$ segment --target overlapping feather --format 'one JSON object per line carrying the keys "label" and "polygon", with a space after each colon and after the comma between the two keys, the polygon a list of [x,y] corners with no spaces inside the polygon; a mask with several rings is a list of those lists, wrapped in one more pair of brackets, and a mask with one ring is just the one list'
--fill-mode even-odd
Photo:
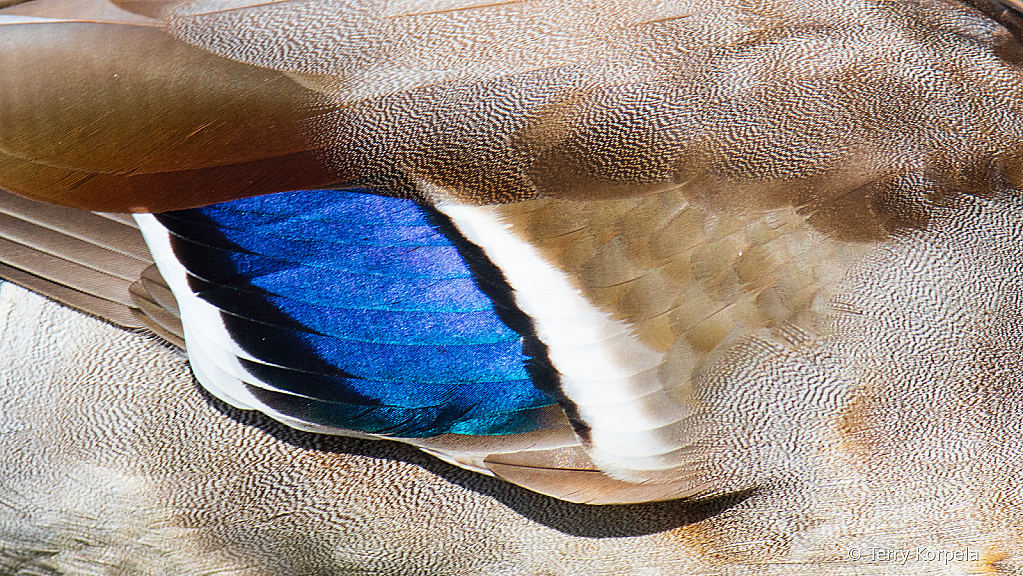
{"label": "overlapping feather", "polygon": [[[199,0],[33,0],[0,12],[0,186],[23,196],[89,210],[162,212],[278,192],[352,186],[443,213],[450,221],[449,240],[474,246],[479,258],[502,272],[511,305],[523,315],[556,376],[532,391],[549,395],[545,424],[482,440],[427,426],[390,431],[442,457],[560,497],[593,502],[659,499],[739,489],[761,479],[798,418],[779,420],[771,405],[816,410],[805,391],[779,392],[742,419],[732,415],[730,378],[771,350],[810,349],[835,336],[841,287],[852,269],[898,235],[926,228],[935,211],[955,208],[954,197],[1020,186],[1023,133],[1019,103],[1023,56],[1016,0],[960,3],[674,2],[386,2]],[[265,285],[230,286],[239,272],[279,273],[244,243],[274,228],[274,214],[238,221],[231,242],[223,244],[226,225],[172,215],[142,218],[166,286],[139,253],[102,243],[134,235],[88,216],[97,234],[70,234],[91,247],[62,239],[64,221],[26,220],[27,203],[4,230],[5,275],[74,305],[126,323],[125,309],[96,304],[95,297],[128,307],[127,284],[138,305],[135,317],[188,348],[202,383],[237,406],[260,408],[293,426],[356,434],[386,434],[387,428],[324,421],[309,402],[269,404],[252,390],[251,364],[315,372],[270,346],[241,345],[223,319],[242,316],[255,340],[281,341],[299,319],[277,322],[234,296],[247,290],[265,302],[284,295]],[[323,242],[275,233],[280,254],[304,266],[304,282],[319,282],[323,304],[350,309],[390,293],[386,270],[408,263],[378,247],[328,254],[363,270],[380,269],[374,290],[334,289],[350,270],[309,273],[325,261]],[[296,331],[344,339],[377,327],[325,329],[328,312]],[[347,348],[339,354],[373,374],[392,360]],[[419,372],[484,369],[486,360],[466,356]],[[236,270],[203,269],[202,256],[226,252]],[[440,254],[421,260],[426,270],[446,262]],[[254,388],[281,391],[283,378]],[[90,281],[95,269],[117,281]],[[763,423],[765,432],[743,429],[741,423]],[[86,264],[80,276],[64,262]]]}

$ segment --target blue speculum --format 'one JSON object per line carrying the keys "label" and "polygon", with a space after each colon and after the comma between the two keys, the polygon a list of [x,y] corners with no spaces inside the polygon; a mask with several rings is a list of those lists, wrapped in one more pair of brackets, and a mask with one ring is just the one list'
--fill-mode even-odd
{"label": "blue speculum", "polygon": [[557,402],[541,391],[556,378],[526,316],[515,307],[502,274],[439,213],[412,200],[391,198],[356,191],[312,190],[277,194],[159,215],[159,219],[171,231],[175,253],[191,275],[189,283],[198,296],[218,308],[235,343],[259,361],[242,360],[252,377],[249,389],[275,410],[315,424],[402,437],[423,437],[444,434],[504,435],[542,428],[546,409]]}

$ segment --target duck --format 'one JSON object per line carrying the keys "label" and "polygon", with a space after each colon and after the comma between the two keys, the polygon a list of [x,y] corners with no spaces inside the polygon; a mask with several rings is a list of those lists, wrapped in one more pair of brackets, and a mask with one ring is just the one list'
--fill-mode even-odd
{"label": "duck", "polygon": [[[107,351],[84,360],[122,407],[89,386],[79,391],[68,381],[58,397],[100,394],[99,406],[68,411],[82,435],[71,455],[110,472],[127,470],[124,482],[78,484],[78,497],[102,505],[103,491],[155,480],[194,495],[198,485],[219,483],[173,448],[177,439],[220,439],[235,452],[204,444],[196,453],[220,462],[233,480],[256,460],[284,467],[319,458],[350,471],[345,450],[401,455],[463,482],[452,487],[432,478],[455,502],[489,491],[613,524],[614,513],[660,529],[602,533],[648,541],[669,532],[691,561],[801,563],[819,571],[879,570],[905,564],[999,571],[1017,558],[1020,189],[1023,186],[1021,4],[995,1],[705,2],[695,0],[598,5],[586,2],[369,2],[362,5],[331,0],[79,0],[11,2],[0,11],[0,277],[92,316],[77,316],[4,285],[19,307],[44,310],[45,328],[19,327],[33,343],[58,334],[83,355],[88,343],[56,326],[81,325]],[[189,512],[223,521],[231,515],[201,496],[198,507],[158,500],[126,515],[146,528],[119,525],[117,546],[141,546],[157,526],[219,534]],[[339,550],[285,529],[267,546],[299,549],[286,570],[323,571]],[[259,538],[221,536],[233,558],[276,567],[258,548]],[[11,493],[24,493],[47,448],[37,441],[34,462],[13,466]],[[35,377],[30,366],[14,364],[9,397],[41,397],[20,383]],[[309,516],[284,494],[266,499],[266,509]],[[118,410],[144,416],[145,396],[158,412],[119,427]],[[273,525],[276,517],[234,515],[240,526]],[[135,362],[114,351],[126,342],[148,361]],[[6,422],[32,422],[32,410],[11,409]],[[138,466],[91,453],[137,454]],[[162,469],[188,471],[191,490]],[[251,491],[206,490],[235,501]],[[184,434],[175,416],[206,432]],[[47,368],[73,366],[64,351]],[[388,479],[421,475],[404,465]],[[373,484],[358,474],[345,487]],[[64,519],[77,503],[55,506]]]}

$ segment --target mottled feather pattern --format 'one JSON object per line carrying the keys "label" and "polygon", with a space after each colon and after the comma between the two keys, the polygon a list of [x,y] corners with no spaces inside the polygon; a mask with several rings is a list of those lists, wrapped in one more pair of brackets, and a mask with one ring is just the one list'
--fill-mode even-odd
{"label": "mottled feather pattern", "polygon": [[[688,201],[676,191],[635,198],[589,202],[543,199],[501,206],[498,210],[511,227],[529,243],[543,247],[543,255],[572,278],[580,279],[576,288],[597,307],[628,326],[637,341],[658,355],[646,378],[633,381],[633,398],[664,392],[667,396],[649,396],[648,414],[673,402],[684,410],[664,419],[651,418],[647,427],[674,449],[655,476],[663,482],[694,474],[700,478],[691,490],[704,490],[721,478],[720,473],[696,473],[713,451],[701,446],[702,437],[729,415],[709,410],[704,396],[729,389],[729,382],[707,382],[705,374],[725,366],[744,366],[758,355],[752,352],[764,346],[783,349],[815,346],[821,337],[834,336],[832,299],[853,264],[870,252],[865,244],[840,242],[815,230],[793,209],[730,211],[726,213]],[[590,406],[579,408],[585,415],[597,410],[609,410],[607,423],[620,426],[622,400],[596,388],[593,395],[575,399]],[[735,453],[729,463],[747,462],[748,455]],[[735,407],[724,405],[716,409],[732,414]]]}
{"label": "mottled feather pattern", "polygon": [[[32,350],[47,350],[38,363],[1,365],[4,399],[5,429],[0,444],[12,448],[2,463],[3,501],[23,515],[5,518],[3,569],[105,574],[115,567],[138,573],[194,573],[213,569],[245,575],[254,564],[267,574],[359,569],[378,573],[655,574],[700,573],[837,575],[1014,573],[1019,564],[1019,457],[1016,391],[1019,386],[1018,316],[1019,198],[1002,195],[939,211],[929,232],[912,234],[873,256],[839,299],[851,347],[748,346],[746,369],[709,375],[709,380],[727,383],[711,402],[733,407],[728,424],[744,430],[778,426],[793,436],[757,448],[774,461],[756,490],[729,499],[612,507],[570,505],[445,465],[394,444],[304,435],[248,412],[207,410],[182,355],[139,336],[122,332],[6,285],[0,291],[4,323],[3,358],[32,357]],[[932,266],[942,288],[919,302],[916,288]],[[911,551],[907,563],[871,559],[869,549]],[[941,549],[977,554],[961,561],[926,560]],[[859,349],[867,342],[885,342],[888,357]],[[921,321],[937,310],[952,322],[941,326]],[[798,404],[782,401],[765,414],[761,405],[796,397]],[[47,465],[57,453],[67,456],[67,465]]]}
{"label": "mottled feather pattern", "polygon": [[[916,568],[928,573],[1013,573],[1020,566],[1019,402],[1023,152],[1023,5],[1017,0],[669,1],[287,0],[0,0],[0,188],[0,240],[0,277],[123,327],[148,327],[180,350],[70,314],[5,284],[0,290],[0,443],[14,454],[1,470],[0,569],[33,573],[173,572],[509,574],[776,573],[901,573],[907,562],[863,561],[852,550],[917,550]],[[955,562],[920,559],[920,547],[973,551]]]}
{"label": "mottled feather pattern", "polygon": [[[682,2],[620,6],[595,12],[582,4],[537,2],[423,9],[423,16],[391,15],[391,4],[345,5],[324,1],[304,3],[294,11],[285,2],[217,11],[218,3],[192,3],[168,11],[168,27],[185,41],[233,59],[283,71],[295,78],[328,78],[304,83],[343,107],[315,121],[340,173],[408,172],[480,202],[515,197],[623,195],[684,183],[697,195],[728,187],[737,196],[804,205],[830,228],[854,227],[847,234],[884,234],[886,221],[913,223],[923,217],[912,198],[883,199],[887,182],[917,174],[938,188],[962,185],[962,175],[983,170],[997,157],[1017,155],[1019,70],[1016,61],[1001,59],[1000,47],[1015,40],[980,13],[944,4],[865,2],[832,7],[814,2],[770,4],[753,9],[726,2]],[[828,208],[853,194],[852,202],[880,209],[875,218],[848,222]],[[941,37],[922,46],[906,29]],[[341,39],[323,30],[359,30]],[[258,50],[263,45],[282,46],[283,52]],[[423,77],[407,71],[434,71],[441,75]]]}
{"label": "mottled feather pattern", "polygon": [[[584,4],[543,2],[425,7],[421,16],[402,15],[405,4],[338,4],[325,0],[305,2],[118,2],[121,7],[147,15],[146,24],[99,20],[93,25],[53,22],[7,23],[8,50],[25,56],[7,61],[4,77],[17,78],[6,121],[18,136],[5,138],[7,185],[27,195],[74,204],[77,194],[114,209],[118,193],[135,201],[122,209],[159,211],[205,201],[355,180],[390,187],[391,193],[416,195],[409,180],[424,179],[475,202],[549,196],[586,198],[635,194],[686,183],[691,194],[756,198],[763,203],[804,205],[821,226],[852,236],[879,236],[892,227],[925,220],[927,202],[954,187],[985,191],[991,166],[1012,165],[1018,157],[1018,40],[981,11],[959,3],[781,3],[679,2],[622,6],[595,11]],[[102,116],[101,131],[135,126],[117,152],[87,145],[65,158],[51,158],[53,142],[84,136],[79,119],[91,117],[90,97],[67,109],[20,70],[51,70],[81,59],[83,54],[31,48],[51,33],[90,47],[111,34],[124,37],[123,52],[82,60],[70,73],[103,78],[105,94],[130,104]],[[147,114],[165,93],[191,94],[160,115]],[[906,178],[924,182],[915,199],[890,192]],[[9,9],[45,13],[46,0]],[[127,55],[153,53],[160,44],[161,64]],[[520,60],[498,57],[493,46],[524,55]],[[563,42],[547,42],[550,30],[562,31]],[[173,198],[146,190],[176,188]],[[121,158],[121,167],[106,165],[109,158]],[[143,133],[159,137],[135,141]]]}

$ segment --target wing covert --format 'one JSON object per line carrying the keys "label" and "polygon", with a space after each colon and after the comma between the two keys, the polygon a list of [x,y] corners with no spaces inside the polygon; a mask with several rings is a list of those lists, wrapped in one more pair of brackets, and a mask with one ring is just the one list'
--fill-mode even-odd
{"label": "wing covert", "polygon": [[[216,364],[217,370],[232,374],[237,398],[249,405],[307,422],[307,428],[344,429],[398,437],[425,437],[449,433],[496,435],[530,432],[551,425],[551,410],[557,403],[541,391],[552,374],[544,374],[544,357],[530,356],[526,342],[531,336],[512,329],[504,318],[515,313],[508,303],[494,301],[492,287],[502,281],[499,274],[480,279],[480,266],[469,268],[458,247],[441,232],[442,216],[411,201],[345,191],[305,191],[239,201],[141,219],[151,245],[168,242],[174,262],[157,252],[157,259],[179,301],[205,309],[206,320],[219,323],[215,329],[193,325],[185,313],[186,341],[189,330],[201,334],[211,348],[188,346],[194,362]],[[216,354],[197,362],[194,357],[216,349]]]}

